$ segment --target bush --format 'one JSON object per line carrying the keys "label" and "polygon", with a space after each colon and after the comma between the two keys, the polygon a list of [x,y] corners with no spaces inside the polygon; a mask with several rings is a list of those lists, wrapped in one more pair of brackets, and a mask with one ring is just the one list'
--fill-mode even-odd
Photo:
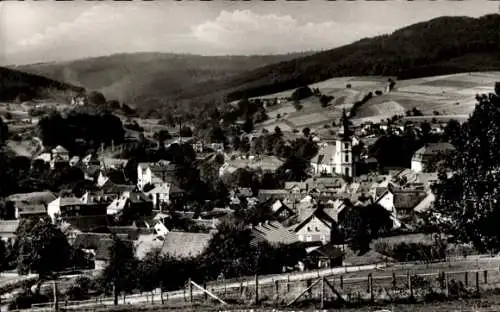
{"label": "bush", "polygon": [[298,101],[309,97],[313,95],[313,91],[307,86],[303,86],[298,88],[292,93],[291,98],[294,101]]}
{"label": "bush", "polygon": [[401,262],[410,261],[423,261],[427,263],[435,261],[444,259],[446,256],[446,245],[439,242],[431,245],[427,244],[419,243],[407,243],[403,242],[395,245],[390,245],[384,242],[380,242],[375,245],[375,250],[380,253]]}
{"label": "bush", "polygon": [[298,102],[294,102],[294,104],[293,104],[295,109],[298,111],[302,109],[304,107]]}
{"label": "bush", "polygon": [[350,89],[351,88],[351,84],[346,84],[346,88]]}
{"label": "bush", "polygon": [[375,93],[375,95],[382,95],[382,91],[380,90],[376,90]]}

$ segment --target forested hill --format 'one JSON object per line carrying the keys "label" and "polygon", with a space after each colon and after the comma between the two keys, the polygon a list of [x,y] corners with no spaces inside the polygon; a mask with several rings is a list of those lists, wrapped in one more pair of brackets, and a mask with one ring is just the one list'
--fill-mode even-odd
{"label": "forested hill", "polygon": [[201,84],[191,89],[187,89],[180,97],[189,98],[202,94],[206,97],[219,97],[225,95],[229,101],[245,97],[255,96],[277,92],[339,76],[370,75],[381,75],[396,76],[400,78],[409,78],[471,71],[500,70],[500,14],[491,14],[479,18],[461,17],[442,17],[408,26],[389,34],[361,40],[348,45],[249,71],[230,79],[220,80],[216,83]]}
{"label": "forested hill", "polygon": [[278,55],[230,56],[206,56],[186,54],[158,53],[154,52],[140,52],[142,53],[120,54],[82,59],[73,61],[46,63],[18,66],[16,69],[44,76],[69,83],[83,86],[90,90],[100,91],[109,99],[115,99],[136,106],[144,105],[148,98],[154,98],[162,101],[174,98],[179,90],[189,89],[195,84],[228,78],[248,70],[306,55],[308,53],[301,53]]}
{"label": "forested hill", "polygon": [[0,67],[0,101],[27,100],[35,98],[46,98],[57,97],[61,95],[66,95],[84,92],[84,88],[72,85],[37,75],[27,73],[3,67]]}

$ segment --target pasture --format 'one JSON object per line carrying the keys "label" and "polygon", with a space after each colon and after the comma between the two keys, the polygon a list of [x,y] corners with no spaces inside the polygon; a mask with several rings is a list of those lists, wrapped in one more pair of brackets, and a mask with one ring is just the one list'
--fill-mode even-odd
{"label": "pasture", "polygon": [[[394,115],[404,115],[409,110],[417,107],[425,116],[433,116],[437,114],[439,119],[449,119],[453,116],[466,117],[473,111],[476,103],[475,98],[476,94],[488,93],[493,91],[495,81],[500,80],[500,72],[473,72],[396,81],[395,89],[388,93],[384,92],[389,77],[372,76],[354,77],[339,77],[308,85],[312,88],[319,88],[320,93],[335,97],[326,108],[321,106],[318,97],[314,96],[300,101],[303,108],[297,111],[291,102],[281,104],[269,108],[267,113],[270,118],[265,124],[255,126],[259,128],[267,127],[278,125],[277,115],[280,114],[279,125],[283,131],[300,130],[306,127],[314,127],[319,128],[326,124],[331,125],[333,121],[337,122],[343,109],[349,110],[354,102],[361,100],[369,91],[374,94],[372,98],[358,109],[355,117],[352,121],[357,124],[367,121],[378,122]],[[259,98],[289,97],[295,90],[288,90],[280,93],[267,95]],[[382,95],[375,95],[376,90],[382,91]],[[347,84],[352,85],[347,88]]]}

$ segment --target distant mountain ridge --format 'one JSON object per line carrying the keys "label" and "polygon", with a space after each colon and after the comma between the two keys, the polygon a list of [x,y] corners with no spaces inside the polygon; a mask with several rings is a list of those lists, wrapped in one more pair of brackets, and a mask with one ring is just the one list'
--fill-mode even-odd
{"label": "distant mountain ridge", "polygon": [[219,97],[223,94],[228,101],[278,92],[340,76],[358,76],[371,75],[396,76],[402,79],[472,71],[500,70],[500,14],[491,14],[479,18],[463,17],[441,17],[402,28],[390,34],[360,40],[351,44],[291,60],[265,66],[225,80],[221,80],[208,86],[201,84],[181,95],[181,98],[191,98],[196,96],[191,90],[196,89],[198,96],[202,94],[206,97]]}
{"label": "distant mountain ridge", "polygon": [[145,53],[123,54],[67,62],[21,66],[19,69],[103,92],[107,98],[119,100],[143,109],[156,109],[164,111],[174,111],[181,110],[193,113],[221,101],[231,101],[246,97],[258,96],[282,91],[340,76],[359,76],[370,75],[393,76],[401,79],[476,71],[500,70],[500,14],[491,14],[479,18],[463,17],[441,17],[407,26],[386,35],[363,39],[348,45],[315,53],[261,56],[203,56],[160,53]]}
{"label": "distant mountain ridge", "polygon": [[194,84],[229,78],[237,74],[266,65],[299,57],[308,53],[299,53],[284,55],[223,56],[202,56],[198,55],[151,52],[142,52],[140,53],[127,53],[69,61],[16,66],[16,69],[85,87],[89,90],[97,90],[103,93],[107,98],[116,99],[132,104],[141,105],[141,101],[147,97],[162,98],[174,98],[178,92]]}

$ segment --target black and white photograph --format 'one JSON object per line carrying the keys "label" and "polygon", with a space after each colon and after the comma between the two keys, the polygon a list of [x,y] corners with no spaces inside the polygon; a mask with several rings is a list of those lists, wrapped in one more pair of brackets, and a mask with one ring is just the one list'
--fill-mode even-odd
{"label": "black and white photograph", "polygon": [[376,1],[207,0],[105,1],[0,1],[0,311],[33,312],[272,312],[284,311],[403,312],[500,312],[500,1],[476,0],[452,1],[398,0]]}

